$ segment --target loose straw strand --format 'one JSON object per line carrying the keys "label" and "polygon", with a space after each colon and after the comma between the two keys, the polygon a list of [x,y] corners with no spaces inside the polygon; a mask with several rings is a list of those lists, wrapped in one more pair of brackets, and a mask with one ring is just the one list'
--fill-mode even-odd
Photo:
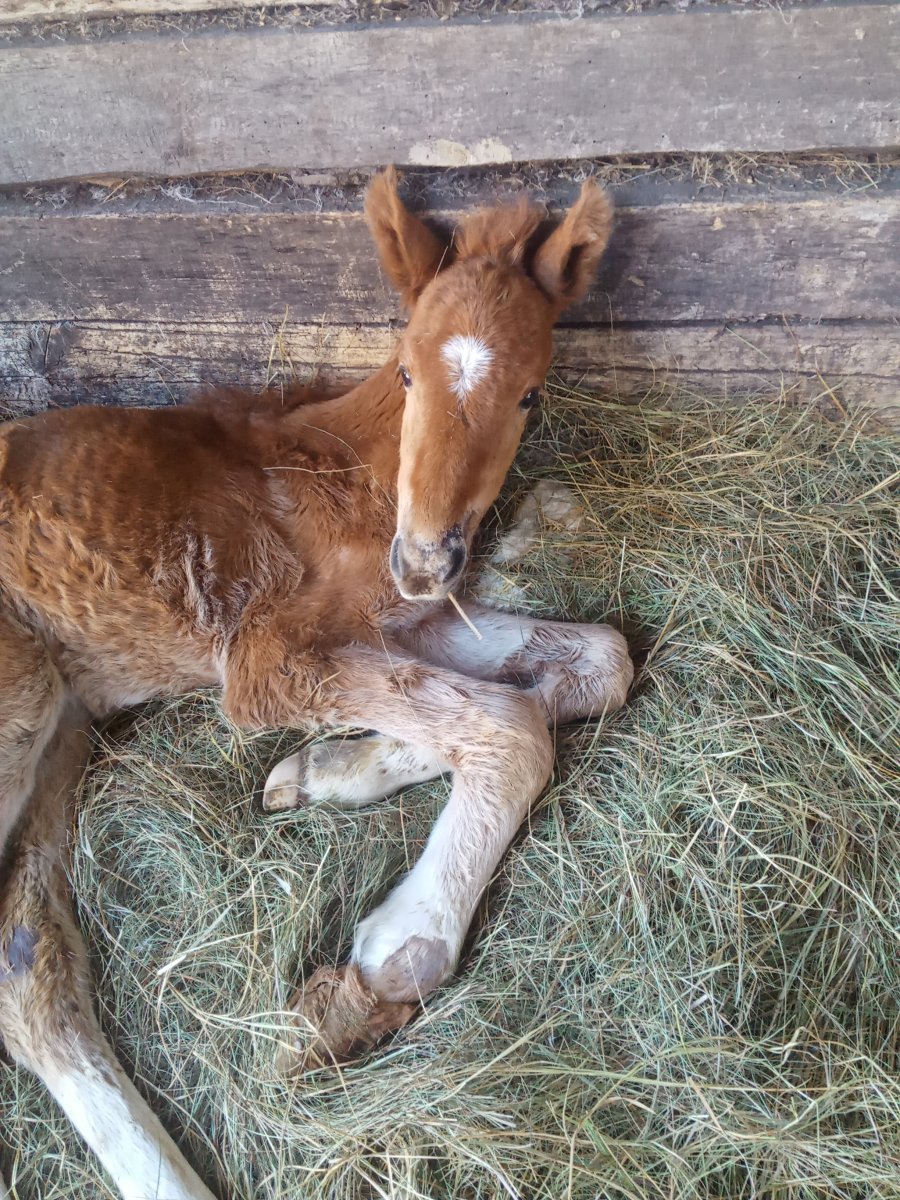
{"label": "loose straw strand", "polygon": [[469,617],[465,612],[454,594],[450,592],[447,597],[465,624],[479,641],[483,640],[483,636]]}

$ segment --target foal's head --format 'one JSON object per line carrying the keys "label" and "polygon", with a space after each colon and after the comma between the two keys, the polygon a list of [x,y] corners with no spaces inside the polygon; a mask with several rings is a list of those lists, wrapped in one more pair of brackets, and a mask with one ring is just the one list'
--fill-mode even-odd
{"label": "foal's head", "polygon": [[590,181],[584,184],[579,199],[552,233],[542,236],[544,212],[524,201],[487,210],[467,218],[448,243],[407,210],[398,196],[396,174],[392,169],[375,178],[366,197],[366,215],[386,271],[400,290],[411,316],[400,344],[398,370],[407,393],[401,433],[397,529],[391,551],[391,569],[401,594],[408,598],[439,599],[452,590],[462,574],[473,535],[488,506],[496,499],[522,436],[528,411],[540,401],[540,390],[551,359],[551,330],[560,313],[587,290],[610,235],[612,206],[605,194]]}

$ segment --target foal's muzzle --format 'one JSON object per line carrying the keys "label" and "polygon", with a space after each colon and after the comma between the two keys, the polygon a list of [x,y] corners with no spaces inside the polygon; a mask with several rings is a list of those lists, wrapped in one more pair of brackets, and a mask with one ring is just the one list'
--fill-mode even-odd
{"label": "foal's muzzle", "polygon": [[463,574],[467,559],[467,546],[459,529],[451,529],[438,542],[421,542],[414,538],[398,533],[393,540],[390,553],[390,569],[401,595],[407,599],[444,599]]}

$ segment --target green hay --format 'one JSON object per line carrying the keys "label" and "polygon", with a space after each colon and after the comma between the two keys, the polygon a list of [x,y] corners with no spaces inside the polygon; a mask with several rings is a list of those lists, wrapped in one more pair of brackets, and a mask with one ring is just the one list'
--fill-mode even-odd
{"label": "green hay", "polygon": [[[244,736],[226,724],[206,694],[152,709],[108,731],[83,793],[73,861],[82,923],[92,947],[104,1026],[145,1094],[223,1198],[619,1200],[892,1198],[900,1194],[900,838],[898,818],[899,620],[898,441],[777,403],[725,408],[688,398],[675,407],[625,406],[558,389],[522,457],[504,512],[536,477],[562,478],[581,495],[588,515],[577,535],[550,531],[536,554],[509,574],[535,612],[621,624],[644,663],[629,707],[604,723],[559,731],[559,769],[484,900],[459,973],[413,1026],[363,1064],[284,1085],[270,1071],[281,1008],[302,971],[346,955],[355,923],[415,858],[447,786],[420,787],[358,816],[317,810],[266,818],[251,801],[272,763],[296,746],[296,735]],[[112,1195],[78,1141],[25,1072],[4,1071],[0,1085],[6,1172],[20,1200]]]}

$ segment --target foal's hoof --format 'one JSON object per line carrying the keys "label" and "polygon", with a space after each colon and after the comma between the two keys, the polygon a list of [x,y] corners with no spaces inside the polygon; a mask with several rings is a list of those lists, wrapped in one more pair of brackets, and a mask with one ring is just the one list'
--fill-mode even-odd
{"label": "foal's hoof", "polygon": [[293,1075],[342,1062],[357,1057],[372,1047],[386,1035],[399,1029],[409,1022],[417,1010],[418,1004],[382,1001],[368,988],[356,964],[349,964],[336,968],[322,967],[317,970],[305,987],[293,996],[289,1006],[296,1015],[293,1019],[297,1032],[278,1047],[275,1064],[280,1074]]}
{"label": "foal's hoof", "polygon": [[266,812],[276,812],[310,806],[321,806],[342,810],[356,810],[383,797],[394,789],[390,782],[389,769],[382,761],[391,748],[384,739],[371,736],[351,739],[332,738],[310,744],[279,763],[272,769],[265,784],[262,805]]}
{"label": "foal's hoof", "polygon": [[305,806],[310,798],[301,781],[305,777],[306,751],[300,751],[281,761],[270,772],[265,783],[262,804],[263,809],[267,812],[287,811]]}

